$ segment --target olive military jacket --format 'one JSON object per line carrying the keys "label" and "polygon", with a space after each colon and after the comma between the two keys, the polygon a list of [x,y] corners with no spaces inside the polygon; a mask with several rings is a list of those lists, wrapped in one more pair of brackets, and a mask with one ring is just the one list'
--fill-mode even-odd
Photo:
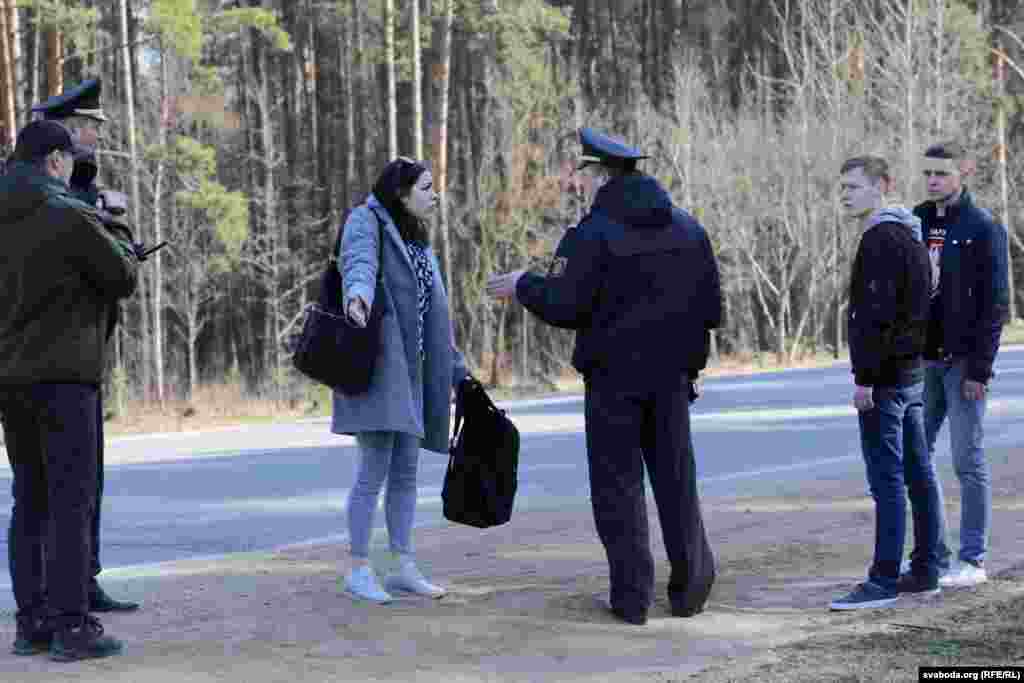
{"label": "olive military jacket", "polygon": [[130,296],[136,287],[137,262],[130,248],[117,241],[102,225],[94,209],[72,197],[66,184],[45,174],[42,168],[26,162],[12,162],[0,182],[0,230],[4,245],[0,259],[0,386],[51,382],[100,384],[102,380],[108,335],[108,325],[119,298]]}

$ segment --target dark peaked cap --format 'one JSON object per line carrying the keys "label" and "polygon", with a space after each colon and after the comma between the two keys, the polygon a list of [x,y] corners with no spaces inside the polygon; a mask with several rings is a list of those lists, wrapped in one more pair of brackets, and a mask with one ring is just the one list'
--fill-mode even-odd
{"label": "dark peaked cap", "polygon": [[100,102],[102,86],[100,78],[93,78],[82,82],[74,87],[48,99],[32,108],[33,112],[41,112],[46,119],[61,119],[73,116],[83,116],[103,122],[107,121],[107,117],[103,113]]}
{"label": "dark peaked cap", "polygon": [[590,128],[580,128],[579,135],[582,152],[577,166],[577,170],[581,169],[590,164],[600,164],[632,170],[635,166],[637,160],[649,158],[638,150],[613,139]]}
{"label": "dark peaked cap", "polygon": [[55,121],[43,120],[38,120],[30,123],[21,130],[17,137],[14,156],[18,159],[30,160],[43,158],[55,150],[67,151],[73,153],[76,149],[72,133],[63,125]]}

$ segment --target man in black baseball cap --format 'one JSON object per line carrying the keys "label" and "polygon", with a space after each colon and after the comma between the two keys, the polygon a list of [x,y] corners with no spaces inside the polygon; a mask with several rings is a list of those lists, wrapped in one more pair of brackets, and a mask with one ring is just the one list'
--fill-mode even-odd
{"label": "man in black baseball cap", "polygon": [[13,475],[13,506],[8,544],[13,591],[18,610],[14,654],[29,655],[48,650],[52,659],[66,661],[107,656],[121,650],[120,642],[104,634],[99,622],[89,616],[89,583],[91,575],[90,525],[96,501],[98,464],[96,419],[108,340],[106,327],[118,300],[134,292],[137,262],[130,246],[116,240],[100,223],[95,209],[72,197],[67,186],[74,166],[75,136],[57,121],[40,120],[31,123],[19,133],[14,158],[0,180],[0,230],[4,235],[4,258],[0,260],[0,413]]}

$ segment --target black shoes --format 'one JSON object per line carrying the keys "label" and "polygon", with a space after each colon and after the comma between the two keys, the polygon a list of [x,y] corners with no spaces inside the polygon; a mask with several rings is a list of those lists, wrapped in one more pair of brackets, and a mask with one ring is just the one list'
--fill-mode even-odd
{"label": "black shoes", "polygon": [[703,612],[704,608],[703,606],[697,607],[672,606],[671,613],[673,617],[687,618],[695,616]]}
{"label": "black shoes", "polygon": [[89,611],[98,613],[113,612],[128,612],[137,610],[140,607],[138,603],[126,601],[119,601],[112,598],[94,581],[90,586],[89,593]]}
{"label": "black shoes", "polygon": [[63,624],[54,631],[52,643],[49,650],[51,660],[61,662],[67,662],[106,657],[120,653],[123,647],[121,642],[113,637],[104,635],[104,629],[95,617],[87,616],[70,624]]}
{"label": "black shoes", "polygon": [[931,595],[938,594],[940,590],[938,579],[929,580],[911,573],[904,573],[899,576],[896,588],[898,593],[903,594],[910,594]]}
{"label": "black shoes", "polygon": [[45,652],[50,649],[53,638],[53,630],[46,626],[41,619],[34,617],[17,616],[16,637],[12,649],[12,653],[19,656],[29,656]]}
{"label": "black shoes", "polygon": [[645,612],[635,611],[628,611],[620,607],[612,606],[609,596],[605,595],[598,598],[598,604],[603,610],[619,620],[632,625],[645,625],[647,622],[647,616]]}

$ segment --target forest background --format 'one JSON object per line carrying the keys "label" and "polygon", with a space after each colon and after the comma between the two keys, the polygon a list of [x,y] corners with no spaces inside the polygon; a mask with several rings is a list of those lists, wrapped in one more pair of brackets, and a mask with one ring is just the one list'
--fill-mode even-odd
{"label": "forest background", "polygon": [[543,264],[580,209],[569,189],[578,126],[589,125],[622,137],[652,156],[643,166],[707,227],[720,262],[727,318],[713,340],[715,357],[770,358],[782,364],[843,353],[847,277],[859,229],[840,217],[836,194],[837,167],[849,156],[871,152],[888,158],[896,170],[900,200],[911,205],[924,197],[918,159],[930,142],[959,138],[978,156],[969,190],[1009,228],[1013,289],[1011,317],[1017,319],[1022,256],[1020,182],[1024,168],[1018,151],[1024,131],[1024,5],[1013,0],[89,0],[0,0],[0,153],[7,155],[33,104],[87,77],[103,77],[103,106],[109,117],[100,154],[101,185],[127,192],[138,239],[172,244],[142,265],[138,293],[125,304],[112,355],[107,400],[114,415],[140,405],[193,405],[204,387],[219,387],[281,407],[324,406],[323,394],[294,372],[288,355],[346,212],[363,200],[385,161],[401,154],[430,160],[443,202],[431,233],[451,295],[456,337],[476,375],[494,386],[554,387],[569,371],[572,334],[535,323],[520,307],[487,299],[483,288],[488,274]]}

